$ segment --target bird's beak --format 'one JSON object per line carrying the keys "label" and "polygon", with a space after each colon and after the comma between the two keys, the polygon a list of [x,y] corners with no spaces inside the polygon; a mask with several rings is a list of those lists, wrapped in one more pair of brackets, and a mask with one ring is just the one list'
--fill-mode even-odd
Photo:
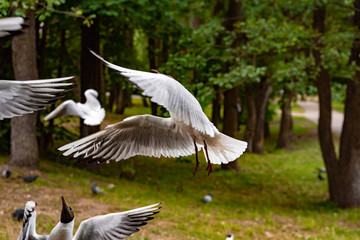
{"label": "bird's beak", "polygon": [[63,207],[68,206],[63,196],[61,197],[62,201]]}

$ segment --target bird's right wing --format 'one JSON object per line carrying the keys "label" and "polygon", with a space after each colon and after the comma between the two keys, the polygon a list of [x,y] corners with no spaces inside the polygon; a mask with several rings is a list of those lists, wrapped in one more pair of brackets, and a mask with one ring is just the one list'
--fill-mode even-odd
{"label": "bird's right wing", "polygon": [[146,225],[148,221],[153,219],[153,215],[157,214],[160,207],[158,206],[162,203],[151,205],[145,207],[139,208],[124,212],[116,213],[112,213],[105,215],[97,216],[86,220],[81,223],[73,239],[74,240],[121,240],[131,236],[134,233],[140,231],[139,227]]}
{"label": "bird's right wing", "polygon": [[96,161],[100,162],[113,160],[117,161],[139,155],[151,156],[158,157],[162,156],[169,157],[176,157],[190,155],[195,152],[192,138],[185,132],[175,124],[171,118],[164,118],[147,115],[140,115],[127,118],[121,122],[108,126],[103,130],[94,134],[63,146],[58,149],[61,151],[67,151],[62,155],[74,155],[74,157],[83,157],[88,162],[92,162]]}
{"label": "bird's right wing", "polygon": [[51,119],[63,116],[71,115],[74,116],[81,116],[81,118],[84,114],[82,110],[77,105],[73,100],[68,100],[62,103],[55,109],[44,118],[45,121],[47,121]]}
{"label": "bird's right wing", "polygon": [[0,120],[6,118],[10,118],[34,112],[35,111],[43,109],[44,106],[53,103],[55,100],[64,96],[64,92],[68,90],[65,88],[73,84],[71,83],[62,83],[62,81],[66,81],[74,77],[66,77],[62,78],[48,79],[41,80],[19,81],[0,80]]}
{"label": "bird's right wing", "polygon": [[1,18],[0,21],[0,38],[9,36],[10,35],[14,32],[20,31],[23,28],[24,20],[22,17],[7,17],[5,18]]}
{"label": "bird's right wing", "polygon": [[107,64],[107,66],[119,72],[123,76],[127,78],[127,81],[139,89],[143,91],[143,95],[146,96],[151,97],[151,101],[163,106],[169,111],[172,118],[194,128],[199,131],[212,137],[218,132],[215,126],[209,120],[203,111],[198,101],[183,85],[173,78],[163,74],[147,72],[129,69],[118,66],[107,61],[92,51],[91,51],[94,55]]}

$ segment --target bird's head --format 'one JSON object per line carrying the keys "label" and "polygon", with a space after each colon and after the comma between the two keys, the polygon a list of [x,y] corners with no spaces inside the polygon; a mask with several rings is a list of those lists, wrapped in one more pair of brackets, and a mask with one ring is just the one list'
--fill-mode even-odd
{"label": "bird's head", "polygon": [[225,235],[228,239],[229,238],[233,237],[233,234],[232,233],[228,233]]}
{"label": "bird's head", "polygon": [[87,89],[84,94],[85,96],[89,96],[89,95],[93,96],[97,98],[98,96],[98,92],[96,90],[92,89]]}
{"label": "bird's head", "polygon": [[71,207],[67,205],[65,200],[63,196],[61,197],[62,201],[62,209],[60,222],[63,223],[67,223],[71,222],[74,218],[74,213]]}

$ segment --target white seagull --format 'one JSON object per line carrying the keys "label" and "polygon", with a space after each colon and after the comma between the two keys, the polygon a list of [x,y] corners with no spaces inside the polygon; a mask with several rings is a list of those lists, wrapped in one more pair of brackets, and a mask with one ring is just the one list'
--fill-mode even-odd
{"label": "white seagull", "polygon": [[232,233],[228,233],[227,235],[226,233],[226,238],[227,236],[226,240],[233,240],[234,239],[234,235]]}
{"label": "white seagull", "polygon": [[194,96],[175,79],[166,75],[161,74],[154,70],[151,72],[146,72],[128,69],[110,63],[91,51],[96,56],[104,62],[109,67],[116,70],[132,84],[139,89],[143,91],[143,95],[151,97],[151,101],[163,106],[170,112],[170,118],[165,118],[148,115],[133,116],[125,119],[121,122],[107,126],[104,130],[63,146],[58,149],[61,151],[65,151],[64,156],[74,154],[74,157],[85,157],[87,162],[94,161],[102,162],[105,161],[126,159],[136,155],[175,157],[190,155],[196,152],[196,167],[194,173],[195,176],[199,165],[198,158],[198,146],[204,149],[208,164],[207,169],[209,175],[212,171],[212,167],[211,163],[217,164],[228,163],[238,158],[246,149],[247,143],[222,134],[209,120],[202,110],[201,106]]}
{"label": "white seagull", "polygon": [[77,230],[75,236],[73,236],[74,220],[74,214],[72,208],[67,205],[64,198],[62,196],[62,208],[60,221],[52,230],[49,235],[38,235],[35,230],[36,222],[36,213],[35,209],[36,203],[32,201],[27,202],[25,209],[23,224],[18,240],[97,240],[104,240],[117,239],[121,240],[131,236],[134,233],[140,231],[139,227],[146,225],[148,221],[153,219],[153,215],[158,213],[160,203],[123,212],[115,213],[93,217],[83,221]]}
{"label": "white seagull", "polygon": [[6,17],[0,19],[0,38],[7,37],[15,33],[18,33],[23,28],[24,20],[22,17]]}
{"label": "white seagull", "polygon": [[10,80],[0,80],[0,120],[7,118],[11,118],[16,116],[20,116],[40,110],[44,108],[44,106],[52,103],[59,98],[63,97],[63,95],[66,90],[64,87],[71,86],[73,83],[62,83],[62,81],[66,81],[74,77],[63,77],[65,78],[60,78],[37,80],[16,81]]}
{"label": "white seagull", "polygon": [[86,103],[76,103],[72,100],[68,100],[60,104],[57,108],[47,115],[47,116],[43,119],[47,121],[51,119],[67,115],[78,116],[84,119],[84,123],[91,126],[100,125],[103,120],[105,116],[105,110],[101,106],[99,100],[97,99],[98,95],[97,91],[93,89],[87,89],[84,94],[86,98]]}

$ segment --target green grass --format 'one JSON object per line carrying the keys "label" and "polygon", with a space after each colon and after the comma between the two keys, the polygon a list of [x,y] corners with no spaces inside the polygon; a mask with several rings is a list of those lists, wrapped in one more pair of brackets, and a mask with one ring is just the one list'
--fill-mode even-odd
{"label": "green grass", "polygon": [[[316,167],[323,167],[318,141],[310,134],[315,126],[302,118],[295,118],[295,133],[303,139],[293,142],[290,150],[274,150],[278,128],[277,123],[271,125],[271,138],[265,141],[266,154],[262,155],[245,153],[238,161],[242,172],[223,171],[217,166],[211,176],[206,175],[204,155],[200,154],[200,168],[196,177],[191,176],[195,166],[194,156],[179,159],[151,158],[141,156],[120,162],[100,165],[99,174],[92,173],[70,166],[67,161],[60,159],[56,161],[42,160],[40,170],[45,175],[32,185],[28,185],[29,190],[54,189],[73,192],[68,198],[68,203],[73,203],[83,198],[92,198],[89,190],[90,182],[96,180],[101,188],[107,193],[94,200],[106,205],[114,212],[163,201],[163,207],[159,215],[141,232],[134,235],[131,239],[225,239],[224,235],[228,232],[234,233],[236,239],[360,239],[360,230],[358,221],[360,213],[357,209],[343,210],[328,201],[327,183],[317,179]],[[50,231],[58,218],[38,215],[38,228],[46,232]],[[136,173],[135,181],[119,178],[120,172],[130,170]],[[208,204],[203,204],[200,199],[209,192],[213,192],[214,201]],[[8,239],[6,230],[0,228],[0,239]],[[111,183],[117,186],[112,189],[106,187]],[[136,109],[128,110],[135,114],[140,114]],[[76,227],[81,222],[77,220]],[[4,156],[0,161],[5,162]],[[143,231],[148,235],[141,235]],[[82,211],[73,207],[77,211]]]}
{"label": "green grass", "polygon": [[332,105],[332,109],[342,113],[344,113],[344,103],[340,102],[334,102],[333,100]]}

